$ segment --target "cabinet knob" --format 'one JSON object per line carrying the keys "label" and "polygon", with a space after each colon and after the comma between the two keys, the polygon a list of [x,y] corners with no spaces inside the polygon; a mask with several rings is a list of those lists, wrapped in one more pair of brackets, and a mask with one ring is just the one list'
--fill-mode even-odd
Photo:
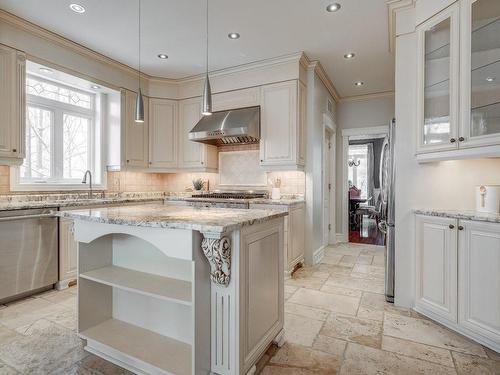
{"label": "cabinet knob", "polygon": [[450,141],[451,143],[455,143],[456,141],[456,139],[455,138],[451,138]]}
{"label": "cabinet knob", "polygon": [[459,137],[459,141],[461,142],[465,141],[465,138],[463,137]]}
{"label": "cabinet knob", "polygon": [[12,149],[12,152],[15,152],[13,153],[17,152],[17,149]]}
{"label": "cabinet knob", "polygon": [[458,225],[458,230],[463,230],[464,228],[464,227],[460,225],[459,227]]}
{"label": "cabinet knob", "polygon": [[260,162],[262,163],[263,161],[261,158]]}
{"label": "cabinet knob", "polygon": [[204,163],[202,160],[201,162],[202,166]]}
{"label": "cabinet knob", "polygon": [[127,163],[131,162],[129,161],[131,160],[126,160]]}
{"label": "cabinet knob", "polygon": [[450,229],[454,229],[456,227],[452,224],[450,224],[449,227]]}

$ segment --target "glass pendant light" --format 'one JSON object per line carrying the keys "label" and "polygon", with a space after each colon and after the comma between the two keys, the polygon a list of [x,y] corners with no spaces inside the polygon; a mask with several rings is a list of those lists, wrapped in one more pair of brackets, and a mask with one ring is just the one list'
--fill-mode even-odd
{"label": "glass pendant light", "polygon": [[139,31],[138,36],[139,34],[139,63],[138,80],[139,86],[135,106],[135,122],[140,123],[144,123],[144,106],[142,94],[141,89],[141,0],[138,1],[139,7],[138,13],[139,17]]}
{"label": "glass pendant light", "polygon": [[209,59],[208,50],[209,46],[208,45],[208,1],[210,0],[206,0],[206,72],[205,81],[202,100],[202,115],[206,116],[212,114],[212,96],[210,83],[209,78],[209,67],[208,63]]}

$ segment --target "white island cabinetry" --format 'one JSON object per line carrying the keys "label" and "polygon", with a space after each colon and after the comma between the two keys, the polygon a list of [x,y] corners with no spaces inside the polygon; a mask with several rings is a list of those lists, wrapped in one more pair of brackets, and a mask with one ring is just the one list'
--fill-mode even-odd
{"label": "white island cabinetry", "polygon": [[63,212],[59,215],[75,219],[75,237],[78,242],[78,332],[86,341],[86,350],[137,373],[154,374],[245,374],[254,370],[254,365],[273,340],[282,343],[284,315],[283,254],[283,217],[287,213],[265,210],[238,210],[157,205],[122,207]]}

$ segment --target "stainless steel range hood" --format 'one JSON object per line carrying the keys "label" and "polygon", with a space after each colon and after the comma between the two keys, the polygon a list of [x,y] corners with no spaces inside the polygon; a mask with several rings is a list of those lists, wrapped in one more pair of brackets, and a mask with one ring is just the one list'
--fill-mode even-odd
{"label": "stainless steel range hood", "polygon": [[222,145],[247,144],[258,143],[260,138],[260,106],[224,111],[215,112],[211,115],[202,117],[202,118],[189,133],[189,139],[196,142],[205,143],[218,146]]}

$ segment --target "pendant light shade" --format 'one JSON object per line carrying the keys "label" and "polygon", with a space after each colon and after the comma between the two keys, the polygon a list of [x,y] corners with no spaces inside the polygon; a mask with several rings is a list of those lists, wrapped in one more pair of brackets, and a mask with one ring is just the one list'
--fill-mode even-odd
{"label": "pendant light shade", "polygon": [[139,0],[138,2],[139,8],[138,10],[139,22],[138,38],[139,40],[138,46],[139,44],[138,58],[139,62],[138,81],[138,87],[139,85],[135,106],[135,122],[140,123],[144,123],[144,106],[142,94],[141,89],[141,1]]}
{"label": "pendant light shade", "polygon": [[209,47],[208,42],[208,0],[206,0],[206,74],[204,87],[202,99],[202,116],[212,115],[212,95],[210,83],[209,78],[208,51]]}
{"label": "pendant light shade", "polygon": [[142,94],[140,87],[136,98],[135,109],[135,122],[141,123],[144,122],[144,106]]}
{"label": "pendant light shade", "polygon": [[212,96],[210,83],[208,73],[206,75],[203,93],[202,102],[202,115],[206,116],[207,115],[211,115],[212,113]]}

